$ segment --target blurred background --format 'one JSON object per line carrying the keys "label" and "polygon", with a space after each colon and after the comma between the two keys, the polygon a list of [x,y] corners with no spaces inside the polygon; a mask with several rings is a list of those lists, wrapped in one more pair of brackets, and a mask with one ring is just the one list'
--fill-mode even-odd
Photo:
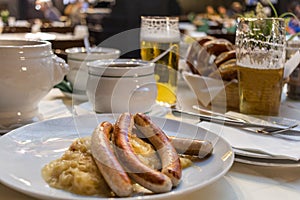
{"label": "blurred background", "polygon": [[[80,0],[0,0],[0,9],[1,15],[0,24],[2,28],[2,33],[19,33],[30,32],[32,33],[43,32],[69,33],[85,37],[87,34],[91,45],[97,45],[106,39],[120,32],[140,27],[140,16],[145,15],[153,15],[180,16],[180,27],[182,32],[185,33],[191,29],[196,32],[223,38],[227,39],[234,43],[235,37],[235,31],[236,19],[238,16],[248,14],[254,11],[257,3],[261,3],[267,16],[274,16],[274,13],[270,7],[269,1],[271,1],[275,8],[279,14],[289,11],[296,14],[300,12],[300,5],[299,0],[286,1],[282,0],[178,0]],[[300,27],[296,20],[288,27],[287,32],[292,34],[300,31]],[[62,50],[74,46],[79,46],[73,38],[73,43],[69,43],[63,46],[61,41],[58,47],[53,48]],[[137,41],[139,36],[137,35]]]}

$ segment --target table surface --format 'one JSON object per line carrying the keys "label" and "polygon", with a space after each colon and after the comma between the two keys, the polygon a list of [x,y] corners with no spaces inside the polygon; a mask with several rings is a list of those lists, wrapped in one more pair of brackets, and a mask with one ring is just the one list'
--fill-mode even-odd
{"label": "table surface", "polygon": [[[258,166],[240,163],[235,162],[229,172],[224,176],[215,182],[199,190],[184,196],[178,197],[172,199],[200,199],[213,200],[217,199],[230,200],[271,199],[273,200],[292,199],[300,199],[300,167],[294,167],[290,168],[284,167],[270,167]],[[0,183],[0,200],[32,200],[33,198],[25,195],[9,188]],[[183,98],[185,103],[180,106],[183,107],[197,103],[194,95],[185,84],[181,83],[180,82],[178,90],[178,96],[179,102],[183,102]],[[81,103],[68,98],[57,89],[53,89],[44,99],[43,101],[49,101],[61,99],[66,106],[71,110],[72,109],[72,105]],[[300,118],[299,114],[300,110],[294,110],[294,117]]]}

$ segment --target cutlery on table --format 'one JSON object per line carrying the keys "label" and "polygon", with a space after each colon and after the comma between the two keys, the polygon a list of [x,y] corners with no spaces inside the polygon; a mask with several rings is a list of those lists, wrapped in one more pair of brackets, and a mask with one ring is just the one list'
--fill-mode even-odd
{"label": "cutlery on table", "polygon": [[230,119],[238,121],[239,121],[247,123],[245,122],[249,122],[244,119],[236,117],[228,116],[224,114],[214,111],[201,108],[199,106],[193,105],[192,108],[198,111],[206,113],[217,116],[222,117],[228,119]]}
{"label": "cutlery on table", "polygon": [[[258,124],[242,121],[238,119],[231,119],[223,115],[222,118],[217,117],[213,116],[210,116],[202,114],[185,111],[177,109],[172,109],[172,114],[175,116],[187,115],[188,116],[198,117],[201,121],[206,121],[223,125],[230,126],[238,128],[257,128],[259,129],[255,131],[258,133],[266,135],[274,135],[286,132],[291,130],[299,125],[298,123],[292,125],[287,127],[277,127],[269,125]],[[293,131],[293,135],[300,135],[300,131],[294,130]]]}
{"label": "cutlery on table", "polygon": [[[292,130],[292,129],[297,127],[300,124],[296,122],[293,122],[293,124],[282,124],[275,121],[270,122],[273,123],[275,125],[286,126],[283,128],[274,127],[272,128],[265,128],[254,130],[258,133],[267,134],[271,134],[273,135],[283,133],[283,132]],[[230,119],[243,122],[246,123],[251,123],[250,121],[234,116],[229,116],[218,112],[205,109],[200,107],[196,105],[193,105],[192,108],[198,111],[206,113],[213,115],[222,117],[226,119]]]}

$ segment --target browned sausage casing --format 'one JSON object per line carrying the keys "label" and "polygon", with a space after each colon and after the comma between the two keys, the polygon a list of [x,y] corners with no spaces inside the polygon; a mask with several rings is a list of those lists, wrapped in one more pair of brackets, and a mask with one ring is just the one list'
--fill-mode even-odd
{"label": "browned sausage casing", "polygon": [[204,158],[211,155],[213,150],[213,146],[211,142],[204,140],[200,140],[187,138],[169,137],[170,140],[175,149],[176,149],[177,153],[187,155],[200,157],[198,158]]}
{"label": "browned sausage casing", "polygon": [[153,123],[149,117],[142,113],[137,113],[134,117],[134,121],[136,126],[147,138],[153,145],[156,150],[157,150],[161,160],[162,164],[162,173],[163,173],[169,177],[172,181],[173,186],[177,186],[179,183],[181,179],[182,174],[182,170],[179,157],[175,149],[167,136],[157,125]]}
{"label": "browned sausage casing", "polygon": [[114,153],[113,149],[110,142],[110,135],[113,131],[113,127],[111,123],[107,122],[102,122],[94,131],[92,135],[91,142],[91,149],[93,157],[98,168],[102,174],[107,183],[116,195],[122,197],[129,196],[132,194],[133,190],[132,184],[130,179],[118,160]]}
{"label": "browned sausage casing", "polygon": [[139,159],[135,154],[130,144],[129,138],[129,134],[131,134],[133,125],[134,124],[132,115],[128,113],[122,113],[119,117],[115,125],[113,136],[113,141],[115,145],[115,151],[120,161],[129,174],[133,179],[135,181],[139,184],[155,193],[161,193],[170,191],[172,188],[172,183],[169,177],[164,174],[149,167],[142,163]]}

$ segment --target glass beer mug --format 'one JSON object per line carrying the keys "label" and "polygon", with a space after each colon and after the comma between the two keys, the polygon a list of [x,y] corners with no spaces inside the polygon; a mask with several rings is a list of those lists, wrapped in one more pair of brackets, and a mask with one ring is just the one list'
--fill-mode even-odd
{"label": "glass beer mug", "polygon": [[280,106],[283,83],[283,78],[285,58],[285,23],[283,18],[241,18],[239,21],[236,34],[236,53],[238,69],[239,92],[240,104],[240,112],[245,114],[262,115],[278,115]]}
{"label": "glass beer mug", "polygon": [[140,37],[141,59],[148,61],[152,60],[167,50],[169,50],[169,52],[159,60],[156,62],[155,73],[155,77],[157,84],[157,88],[158,92],[157,97],[157,101],[160,105],[169,106],[175,105],[176,101],[177,79],[177,75],[179,59],[179,49],[180,35],[178,21],[178,17],[171,17],[149,16],[141,16],[141,30]]}

